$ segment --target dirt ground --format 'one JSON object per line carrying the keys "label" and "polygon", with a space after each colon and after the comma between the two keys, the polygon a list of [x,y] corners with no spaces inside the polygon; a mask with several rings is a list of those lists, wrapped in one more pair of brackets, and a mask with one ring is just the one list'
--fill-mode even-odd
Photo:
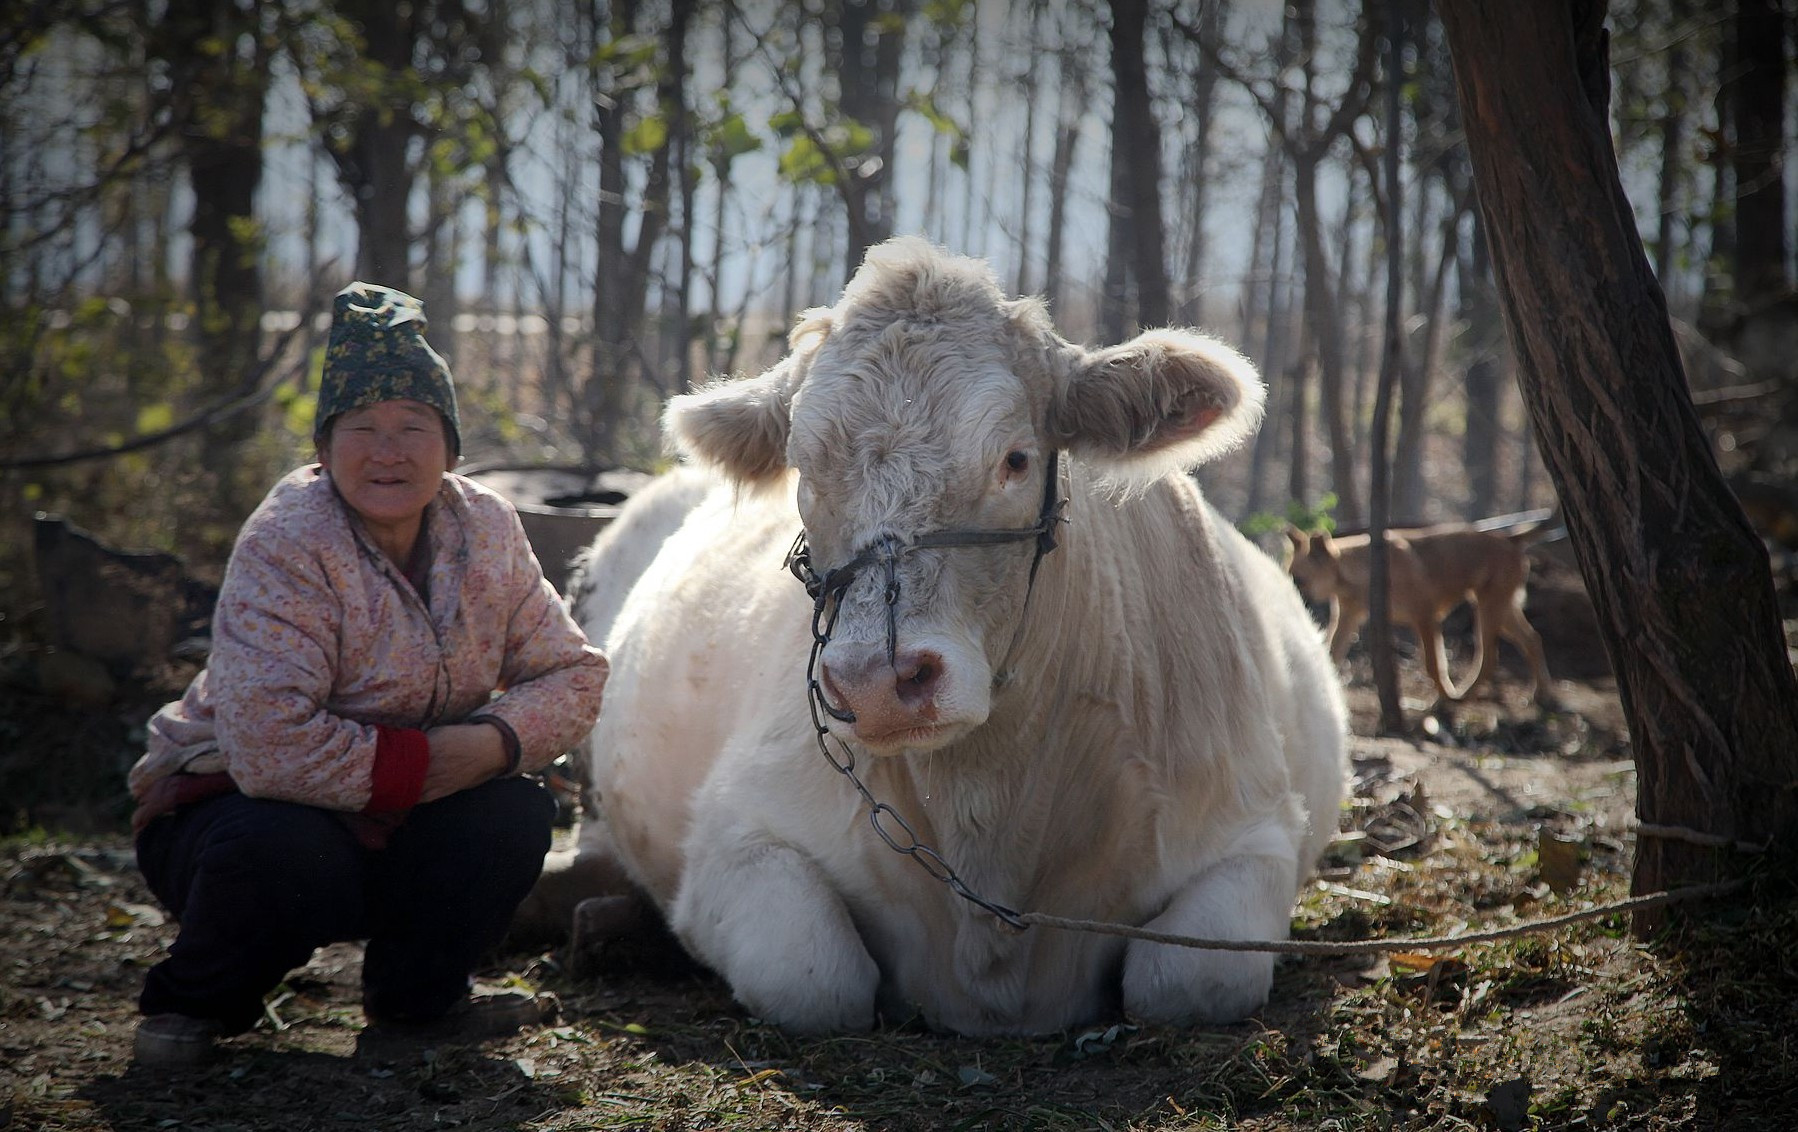
{"label": "dirt ground", "polygon": [[[1757,910],[1735,904],[1652,946],[1630,938],[1620,918],[1445,953],[1283,961],[1269,1006],[1246,1024],[1196,1031],[1111,1024],[1039,1040],[972,1041],[901,1027],[858,1036],[796,1039],[745,1015],[709,975],[619,963],[588,980],[570,977],[556,949],[498,956],[486,979],[555,993],[562,1008],[556,1024],[481,1046],[424,1050],[392,1062],[357,1058],[359,948],[329,947],[270,997],[263,1022],[210,1068],[178,1074],[141,1069],[129,1061],[136,990],[175,930],[143,888],[124,837],[102,831],[82,838],[23,836],[0,842],[0,1130],[494,1129],[1079,1129],[1792,1128],[1798,1120],[1798,1078],[1790,1048],[1798,1021],[1798,972],[1788,940],[1798,921],[1789,893],[1760,889]],[[1501,701],[1463,705],[1452,720],[1410,739],[1354,739],[1355,798],[1342,817],[1347,836],[1303,895],[1294,923],[1299,938],[1406,937],[1506,925],[1627,895],[1635,775],[1614,690],[1600,678],[1558,683],[1563,711],[1539,713],[1510,687]],[[1376,708],[1362,668],[1350,672],[1356,733],[1369,733]],[[1421,698],[1422,682],[1407,659],[1407,695]]]}

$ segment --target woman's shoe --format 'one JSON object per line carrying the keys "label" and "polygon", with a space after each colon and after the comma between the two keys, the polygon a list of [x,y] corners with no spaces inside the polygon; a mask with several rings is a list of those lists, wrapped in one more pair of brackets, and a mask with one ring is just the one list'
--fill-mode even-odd
{"label": "woman's shoe", "polygon": [[134,1044],[134,1059],[138,1064],[161,1067],[187,1067],[203,1065],[215,1059],[218,1052],[215,1042],[224,1035],[224,1026],[213,1020],[170,1013],[147,1016],[138,1022]]}

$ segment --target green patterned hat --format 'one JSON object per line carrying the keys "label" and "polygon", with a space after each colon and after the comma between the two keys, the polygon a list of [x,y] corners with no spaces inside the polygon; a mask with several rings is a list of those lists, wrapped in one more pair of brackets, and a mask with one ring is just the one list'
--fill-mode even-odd
{"label": "green patterned hat", "polygon": [[452,454],[460,455],[459,419],[452,376],[448,364],[424,339],[426,320],[421,301],[399,290],[357,281],[336,294],[315,417],[315,440],[322,441],[331,419],[347,411],[390,400],[410,399],[435,407],[447,423]]}

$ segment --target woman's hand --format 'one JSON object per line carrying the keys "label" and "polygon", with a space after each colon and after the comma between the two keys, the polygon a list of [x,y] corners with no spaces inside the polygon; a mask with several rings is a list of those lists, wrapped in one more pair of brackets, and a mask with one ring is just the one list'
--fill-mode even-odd
{"label": "woman's hand", "polygon": [[422,804],[434,801],[485,782],[504,771],[507,762],[503,739],[497,727],[487,723],[442,725],[426,732],[430,748],[430,763],[418,801]]}

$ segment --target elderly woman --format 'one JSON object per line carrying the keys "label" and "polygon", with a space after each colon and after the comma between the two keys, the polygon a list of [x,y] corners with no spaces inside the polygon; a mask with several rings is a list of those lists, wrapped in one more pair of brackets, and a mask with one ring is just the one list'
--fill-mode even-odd
{"label": "elderly woman", "polygon": [[472,974],[533,884],[551,840],[553,798],[529,777],[577,742],[595,721],[608,671],[545,579],[510,504],[452,471],[461,448],[451,371],[425,340],[422,304],[401,292],[357,282],[337,295],[315,420],[317,463],[291,473],[274,487],[239,532],[216,608],[211,659],[183,696],[151,719],[147,752],[130,773],[138,862],[154,894],[181,921],[178,937],[145,980],[135,1050],[139,1062],[177,1066],[209,1060],[217,1039],[248,1029],[262,1013],[263,996],[326,942],[367,939],[362,976],[368,1031],[456,1040],[504,1034],[541,1016],[528,994],[471,994]]}

